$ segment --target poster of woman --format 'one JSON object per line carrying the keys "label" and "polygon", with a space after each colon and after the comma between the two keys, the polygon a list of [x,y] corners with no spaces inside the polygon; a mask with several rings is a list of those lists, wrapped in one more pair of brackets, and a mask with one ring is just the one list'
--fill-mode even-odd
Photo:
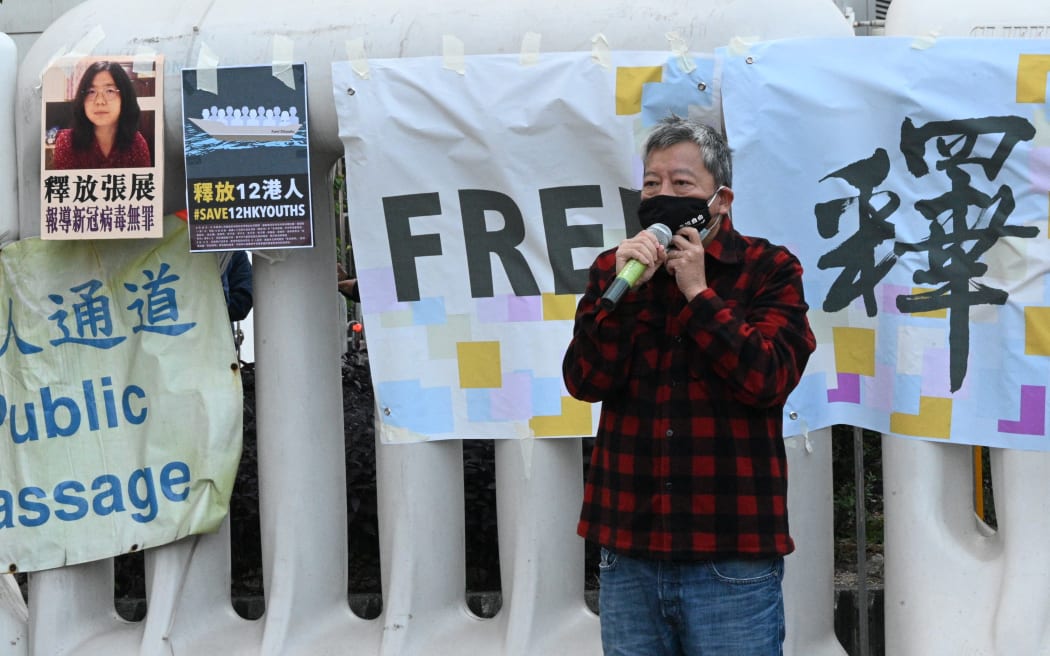
{"label": "poster of woman", "polygon": [[42,239],[100,239],[160,237],[162,233],[161,208],[163,145],[162,133],[163,73],[161,57],[114,56],[61,60],[46,70],[43,79],[42,189]]}

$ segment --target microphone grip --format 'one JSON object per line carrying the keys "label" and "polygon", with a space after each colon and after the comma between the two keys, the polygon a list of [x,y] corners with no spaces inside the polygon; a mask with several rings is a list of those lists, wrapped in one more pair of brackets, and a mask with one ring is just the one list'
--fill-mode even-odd
{"label": "microphone grip", "polygon": [[644,272],[646,268],[641,262],[631,259],[627,263],[616,276],[605,292],[600,300],[601,307],[607,311],[612,311],[617,305],[623,296],[637,281]]}
{"label": "microphone grip", "polygon": [[[617,305],[624,294],[635,285],[645,271],[647,267],[637,260],[630,259],[616,276],[600,300],[601,307],[607,311],[612,311]],[[660,245],[666,248],[669,244],[672,238],[671,230],[665,225],[661,223],[655,223],[645,229],[654,235]]]}
{"label": "microphone grip", "polygon": [[610,285],[600,300],[601,307],[607,311],[612,311],[616,306],[626,291],[630,289],[630,284],[620,277],[616,277]]}

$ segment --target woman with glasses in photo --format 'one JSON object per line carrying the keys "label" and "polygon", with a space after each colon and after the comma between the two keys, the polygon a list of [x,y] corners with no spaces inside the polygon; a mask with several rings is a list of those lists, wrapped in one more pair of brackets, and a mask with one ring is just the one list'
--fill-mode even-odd
{"label": "woman with glasses in photo", "polygon": [[151,166],[151,155],[146,141],[138,130],[140,110],[135,92],[128,74],[118,62],[98,61],[89,66],[80,80],[73,104],[72,128],[60,130],[56,138],[52,169],[97,169],[147,167]]}

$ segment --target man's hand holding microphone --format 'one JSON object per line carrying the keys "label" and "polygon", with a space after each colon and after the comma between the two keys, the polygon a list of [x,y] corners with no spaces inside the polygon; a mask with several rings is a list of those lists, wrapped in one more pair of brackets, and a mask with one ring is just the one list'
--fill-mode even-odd
{"label": "man's hand holding microphone", "polygon": [[[713,217],[706,199],[660,195],[643,200],[639,208],[639,219],[646,228],[633,237],[622,241],[616,251],[616,276],[601,298],[601,305],[607,311],[612,311],[627,291],[649,281],[659,267],[666,264],[668,273],[673,276],[680,290],[690,300],[707,288],[704,254],[705,241],[717,231],[721,217]],[[713,198],[726,188],[721,186],[714,191]]]}
{"label": "man's hand holding microphone", "polygon": [[616,263],[617,275],[601,298],[602,307],[608,311],[613,309],[628,290],[651,279],[656,270],[667,261],[667,246],[671,243],[672,235],[670,229],[661,223],[656,223],[632,237],[621,242],[616,252]]}

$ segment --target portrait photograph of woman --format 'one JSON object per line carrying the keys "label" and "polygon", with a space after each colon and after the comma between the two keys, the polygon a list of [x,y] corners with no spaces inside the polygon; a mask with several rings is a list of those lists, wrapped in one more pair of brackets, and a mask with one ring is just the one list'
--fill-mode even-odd
{"label": "portrait photograph of woman", "polygon": [[163,235],[163,57],[149,54],[132,56],[64,56],[52,62],[42,74],[41,141],[41,235],[42,239],[115,239],[156,238]]}
{"label": "portrait photograph of woman", "polygon": [[114,58],[79,62],[76,66],[54,73],[49,69],[50,79],[45,81],[45,95],[44,128],[44,170],[146,168],[156,165],[155,146],[158,140],[158,128],[155,109],[161,100],[156,95],[157,70],[152,60],[142,67],[141,62],[123,61]]}

